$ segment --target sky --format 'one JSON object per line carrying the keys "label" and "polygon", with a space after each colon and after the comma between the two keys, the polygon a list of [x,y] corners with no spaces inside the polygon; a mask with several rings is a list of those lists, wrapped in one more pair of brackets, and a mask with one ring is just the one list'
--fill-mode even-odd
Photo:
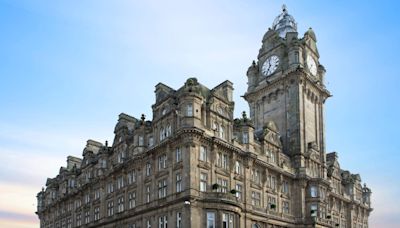
{"label": "sky", "polygon": [[372,190],[372,206],[374,210],[370,217],[370,227],[400,227],[400,211],[399,152],[400,82],[398,70],[400,47],[399,4],[395,1],[369,1],[362,4],[358,1],[300,1],[212,0],[192,1],[123,1],[86,0],[52,1],[0,0],[0,164],[0,227],[15,228],[39,227],[36,215],[36,195],[45,184],[46,178],[56,176],[61,166],[65,166],[67,155],[81,156],[87,139],[93,139],[102,142],[113,139],[113,129],[121,112],[137,117],[143,113],[151,120],[151,105],[155,102],[154,87],[159,81],[177,89],[190,77],[195,77],[203,84],[211,88],[226,80],[234,82],[235,115],[239,118],[241,111],[248,111],[248,106],[241,96],[247,89],[246,71],[259,52],[262,38],[285,3],[290,14],[296,19],[300,37],[310,26],[316,32],[321,63],[326,69],[326,86],[334,96],[326,100],[325,111],[327,151],[338,151],[342,169],[361,174],[362,179]]}

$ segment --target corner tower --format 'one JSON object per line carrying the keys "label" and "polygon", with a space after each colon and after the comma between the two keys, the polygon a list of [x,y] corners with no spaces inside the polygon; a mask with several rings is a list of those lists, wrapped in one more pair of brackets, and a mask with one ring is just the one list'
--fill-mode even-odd
{"label": "corner tower", "polygon": [[265,34],[262,40],[262,46],[259,51],[257,61],[253,61],[247,72],[248,82],[248,89],[244,96],[250,107],[250,115],[254,122],[256,134],[262,132],[268,122],[273,121],[277,126],[285,153],[294,158],[294,164],[296,168],[305,167],[305,157],[313,153],[320,164],[316,175],[323,177],[325,172],[322,167],[325,162],[324,109],[324,102],[330,95],[324,84],[325,68],[320,64],[315,34],[311,28],[302,37],[298,38],[297,25],[284,4],[281,14],[275,20],[272,26]]}

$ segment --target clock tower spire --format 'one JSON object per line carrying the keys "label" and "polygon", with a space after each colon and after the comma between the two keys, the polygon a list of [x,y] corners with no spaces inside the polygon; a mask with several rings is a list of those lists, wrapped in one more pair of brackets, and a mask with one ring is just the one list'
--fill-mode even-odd
{"label": "clock tower spire", "polygon": [[312,150],[318,155],[321,166],[319,175],[323,176],[325,172],[322,169],[325,157],[324,110],[324,102],[330,95],[324,84],[325,69],[319,62],[319,55],[316,44],[316,36],[311,28],[300,38],[298,37],[297,24],[284,4],[281,13],[277,16],[272,25],[265,34],[262,40],[262,45],[258,54],[257,60],[252,63],[247,72],[248,82],[248,89],[244,96],[250,107],[250,116],[254,122],[256,134],[261,134],[268,123],[274,122],[280,135],[284,153],[294,158],[296,167],[304,167],[304,157]]}

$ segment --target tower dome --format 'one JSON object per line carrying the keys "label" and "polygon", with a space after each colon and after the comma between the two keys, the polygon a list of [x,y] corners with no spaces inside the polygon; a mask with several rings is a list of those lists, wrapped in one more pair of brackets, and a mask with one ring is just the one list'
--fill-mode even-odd
{"label": "tower dome", "polygon": [[282,8],[282,13],[276,17],[276,18],[273,23],[272,28],[274,30],[278,33],[280,37],[285,38],[287,32],[297,32],[297,24],[294,19],[288,12],[286,5],[283,5]]}

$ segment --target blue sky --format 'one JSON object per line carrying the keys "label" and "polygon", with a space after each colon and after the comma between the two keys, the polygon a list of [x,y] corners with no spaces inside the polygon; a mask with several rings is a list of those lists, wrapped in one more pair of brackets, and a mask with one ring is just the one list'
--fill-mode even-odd
{"label": "blue sky", "polygon": [[249,107],[241,97],[246,89],[246,70],[258,53],[262,37],[285,3],[297,22],[300,36],[311,26],[317,35],[320,60],[327,70],[327,87],[334,96],[326,101],[326,129],[327,151],[338,151],[342,168],[361,174],[362,179],[372,188],[374,210],[370,218],[371,227],[400,227],[399,173],[398,165],[400,161],[399,149],[400,83],[398,67],[400,49],[399,4],[394,1],[359,2],[355,1],[203,1],[22,1],[0,0],[0,80],[0,163],[0,227],[38,227],[34,213],[36,202],[35,195],[45,183],[47,176],[55,176],[69,154],[80,156],[88,138],[100,141],[112,140],[118,114],[122,112],[138,117],[143,113],[151,119],[151,106],[154,102],[154,87],[159,81],[178,89],[188,77],[196,77],[202,83],[212,88],[227,79],[234,83],[235,109],[236,116]]}

